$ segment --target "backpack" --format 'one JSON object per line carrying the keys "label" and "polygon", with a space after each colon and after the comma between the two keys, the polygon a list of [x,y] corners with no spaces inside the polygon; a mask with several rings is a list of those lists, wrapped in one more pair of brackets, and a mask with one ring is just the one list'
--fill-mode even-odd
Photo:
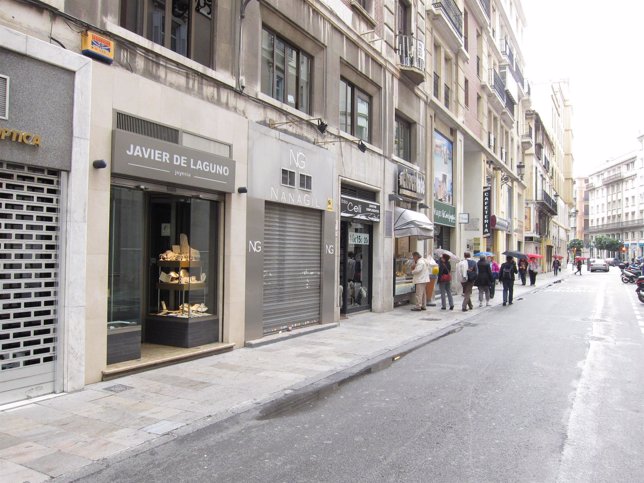
{"label": "backpack", "polygon": [[470,282],[475,281],[478,275],[478,272],[476,262],[471,261],[473,260],[468,260],[467,281]]}
{"label": "backpack", "polygon": [[501,275],[501,279],[504,280],[511,280],[512,278],[512,266],[506,263],[504,263],[502,267]]}

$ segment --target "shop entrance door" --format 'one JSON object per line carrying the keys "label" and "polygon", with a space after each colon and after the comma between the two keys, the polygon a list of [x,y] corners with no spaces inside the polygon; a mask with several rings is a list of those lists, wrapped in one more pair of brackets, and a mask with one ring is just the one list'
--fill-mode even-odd
{"label": "shop entrance door", "polygon": [[372,224],[355,221],[341,221],[340,272],[341,298],[341,313],[348,313],[371,309],[371,282],[372,236]]}

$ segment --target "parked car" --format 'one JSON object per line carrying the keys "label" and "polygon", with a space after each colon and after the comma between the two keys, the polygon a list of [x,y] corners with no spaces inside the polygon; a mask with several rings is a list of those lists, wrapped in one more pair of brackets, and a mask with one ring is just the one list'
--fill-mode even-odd
{"label": "parked car", "polygon": [[609,271],[609,265],[606,261],[605,259],[594,259],[594,258],[589,260],[589,263],[588,268],[590,272],[595,272],[593,271],[599,270],[607,272]]}
{"label": "parked car", "polygon": [[610,265],[608,266],[618,267],[621,262],[622,261],[618,258],[613,258],[611,259],[606,259],[606,262]]}

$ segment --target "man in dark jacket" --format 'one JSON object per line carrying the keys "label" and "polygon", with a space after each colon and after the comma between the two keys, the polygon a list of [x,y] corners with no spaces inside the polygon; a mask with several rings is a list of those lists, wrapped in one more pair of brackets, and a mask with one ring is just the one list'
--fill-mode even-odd
{"label": "man in dark jacket", "polygon": [[515,276],[518,272],[516,264],[514,261],[512,256],[507,256],[506,262],[501,265],[500,270],[500,279],[503,285],[503,306],[506,306],[506,302],[511,306],[513,303],[513,289]]}
{"label": "man in dark jacket", "polygon": [[485,255],[481,255],[477,264],[478,268],[478,274],[474,285],[478,287],[479,291],[479,307],[483,307],[483,300],[485,296],[486,306],[489,306],[490,294],[490,288],[494,282],[493,276],[490,264],[489,264]]}

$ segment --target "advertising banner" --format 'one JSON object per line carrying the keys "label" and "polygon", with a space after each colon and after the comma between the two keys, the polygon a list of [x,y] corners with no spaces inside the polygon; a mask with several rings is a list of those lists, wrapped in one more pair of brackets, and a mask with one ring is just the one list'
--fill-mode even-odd
{"label": "advertising banner", "polygon": [[452,205],[454,204],[453,195],[453,143],[438,131],[434,131],[434,144],[433,148],[434,168],[434,199],[440,202]]}
{"label": "advertising banner", "polygon": [[489,236],[491,233],[490,221],[491,209],[491,187],[488,186],[483,189],[483,197],[482,228],[483,236]]}

